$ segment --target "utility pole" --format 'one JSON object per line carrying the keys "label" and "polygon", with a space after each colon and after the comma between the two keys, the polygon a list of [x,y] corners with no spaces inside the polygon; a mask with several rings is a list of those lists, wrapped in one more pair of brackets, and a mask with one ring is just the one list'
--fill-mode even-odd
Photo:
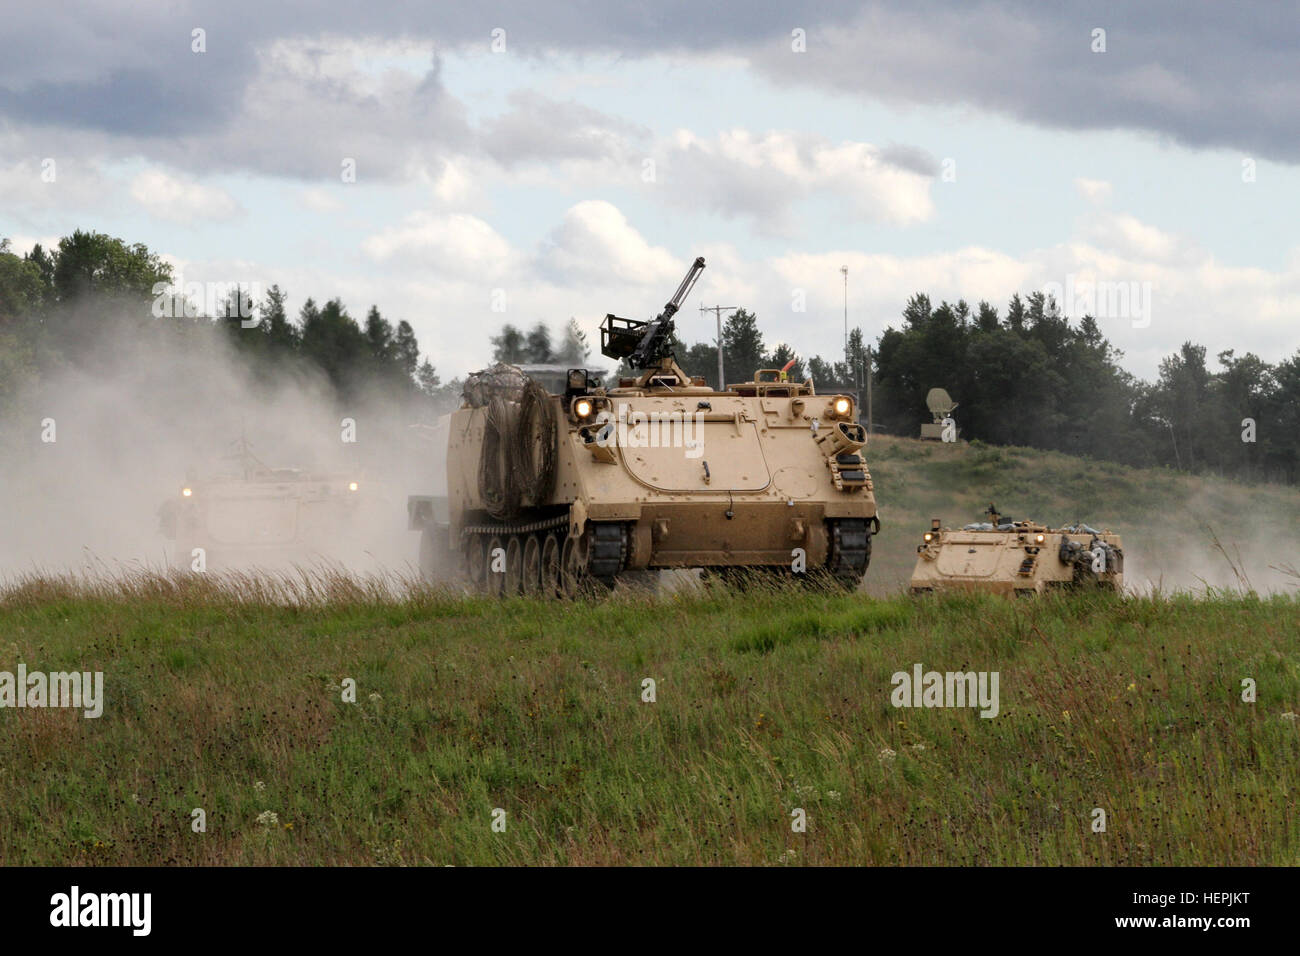
{"label": "utility pole", "polygon": [[717,323],[717,338],[719,391],[725,391],[726,387],[724,374],[723,343],[721,311],[726,310],[735,310],[741,308],[737,306],[723,306],[717,305],[710,307],[700,305],[700,312],[714,311]]}
{"label": "utility pole", "polygon": [[844,291],[844,351],[846,366],[851,368],[849,351],[847,315],[847,286],[848,270],[847,265],[843,265],[840,270],[843,275]]}

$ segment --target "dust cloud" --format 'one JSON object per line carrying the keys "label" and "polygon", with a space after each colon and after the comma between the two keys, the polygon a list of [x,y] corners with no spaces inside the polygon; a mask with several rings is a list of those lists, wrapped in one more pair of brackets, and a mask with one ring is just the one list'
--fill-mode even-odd
{"label": "dust cloud", "polygon": [[[1253,591],[1262,594],[1295,592],[1300,586],[1300,496],[1292,489],[1273,486],[1250,486],[1215,481],[1217,487],[1201,488],[1153,504],[1148,518],[1122,530],[1125,548],[1125,586],[1131,593],[1170,592],[1202,592],[1206,590]],[[1188,479],[1188,484],[1200,484],[1196,479]]]}
{"label": "dust cloud", "polygon": [[[208,569],[328,565],[359,573],[412,573],[418,560],[418,534],[406,528],[406,495],[427,492],[442,463],[416,423],[432,421],[430,412],[378,390],[365,391],[356,400],[340,401],[322,374],[306,367],[263,366],[238,353],[219,329],[193,327],[106,335],[82,351],[81,360],[48,374],[23,392],[1,426],[0,499],[0,579],[35,572],[87,571],[100,574],[191,565],[191,546],[212,544]],[[236,500],[205,510],[203,542],[185,534],[173,540],[164,533],[163,515],[182,501],[182,488],[193,487],[189,504],[215,486],[261,499],[249,510]],[[258,477],[255,491],[238,482],[250,464],[240,446],[276,474]],[[297,497],[308,489],[318,502],[307,507]]]}

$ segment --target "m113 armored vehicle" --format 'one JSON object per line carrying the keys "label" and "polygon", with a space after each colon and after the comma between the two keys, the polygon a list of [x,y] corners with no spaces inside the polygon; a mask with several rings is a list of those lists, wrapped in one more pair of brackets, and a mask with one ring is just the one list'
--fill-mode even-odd
{"label": "m113 armored vehicle", "polygon": [[[200,569],[288,565],[338,554],[342,542],[349,539],[374,516],[361,515],[368,501],[374,505],[377,485],[356,474],[313,473],[294,468],[270,468],[254,455],[250,444],[241,436],[225,459],[233,464],[205,477],[190,474],[178,495],[165,501],[159,511],[160,531],[175,543],[171,563],[178,567]],[[201,565],[197,565],[196,549],[202,549]]]}
{"label": "m113 armored vehicle", "polygon": [[431,477],[431,494],[408,498],[409,527],[421,531],[421,571],[432,580],[468,579],[470,586],[493,593],[575,595],[592,584],[609,586],[631,571],[682,568],[718,570],[762,569],[856,587],[868,567],[872,535],[879,529],[872,480],[861,452],[867,439],[849,396],[816,394],[811,382],[788,382],[780,370],[758,370],[752,379],[717,390],[685,373],[672,356],[673,319],[706,264],[698,257],[662,312],[650,322],[607,315],[601,328],[601,352],[637,371],[606,387],[582,368],[570,369],[562,390],[549,390],[510,366],[499,365],[469,378],[461,408],[438,422],[434,460],[444,448],[446,465]]}
{"label": "m113 armored vehicle", "polygon": [[942,528],[937,517],[917,548],[918,558],[911,580],[912,593],[925,593],[946,589],[955,589],[1020,595],[1041,593],[1052,588],[1092,586],[1119,592],[1123,587],[1123,552],[1121,536],[1080,523],[1055,529],[1033,521],[1014,520],[989,505],[987,522],[969,524],[958,530]]}

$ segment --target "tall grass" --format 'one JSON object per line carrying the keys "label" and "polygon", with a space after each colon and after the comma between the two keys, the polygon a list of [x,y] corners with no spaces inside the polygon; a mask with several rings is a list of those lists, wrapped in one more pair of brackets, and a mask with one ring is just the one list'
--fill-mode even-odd
{"label": "tall grass", "polygon": [[[617,594],[603,603],[488,599],[323,571],[281,575],[162,575],[143,572],[114,578],[29,576],[0,589],[0,671],[103,670],[107,702],[97,721],[68,710],[0,709],[0,862],[8,864],[1126,864],[1292,864],[1299,863],[1300,651],[1296,597],[1217,592],[1116,599],[1084,594],[1017,600],[959,596],[919,600],[705,587],[656,598]],[[1001,714],[984,720],[971,709],[894,709],[890,676],[919,662],[928,670],[999,671]],[[1255,680],[1258,700],[1242,702],[1242,679]],[[794,809],[807,812],[807,832],[791,831]],[[1106,810],[1106,832],[1092,832],[1094,808]],[[192,831],[193,809],[206,811],[206,833]],[[348,679],[356,681],[356,703],[342,700]],[[505,832],[491,828],[496,808],[504,811]]]}

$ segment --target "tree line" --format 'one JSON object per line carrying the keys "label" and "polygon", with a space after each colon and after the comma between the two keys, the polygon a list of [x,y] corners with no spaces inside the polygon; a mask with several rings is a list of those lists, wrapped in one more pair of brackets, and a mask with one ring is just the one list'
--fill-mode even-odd
{"label": "tree line", "polygon": [[69,365],[92,369],[158,336],[224,337],[257,380],[271,386],[294,372],[316,372],[324,378],[341,404],[366,390],[377,390],[414,412],[438,410],[458,401],[459,382],[443,384],[430,360],[421,361],[419,343],[408,321],[390,321],[373,304],[362,321],[353,317],[338,297],[320,303],[309,297],[292,318],[286,310],[287,293],[276,284],[255,299],[246,286],[235,285],[217,302],[197,301],[183,288],[175,288],[172,266],[142,244],[132,244],[102,233],[78,230],[48,250],[38,244],[22,257],[13,253],[8,240],[0,240],[0,414],[12,404],[21,390],[38,384],[44,376]]}

